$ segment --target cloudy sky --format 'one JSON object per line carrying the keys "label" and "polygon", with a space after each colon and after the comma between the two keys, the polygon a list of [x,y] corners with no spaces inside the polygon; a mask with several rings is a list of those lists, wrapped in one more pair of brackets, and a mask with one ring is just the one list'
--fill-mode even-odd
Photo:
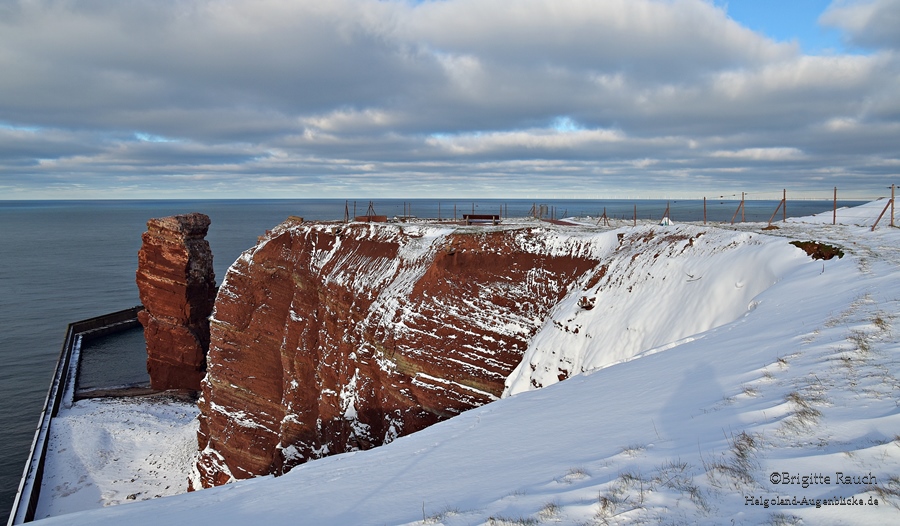
{"label": "cloudy sky", "polygon": [[408,197],[689,198],[745,191],[760,197],[776,197],[784,187],[795,195],[828,196],[835,185],[843,196],[875,197],[900,178],[900,0],[442,0],[438,1],[308,0],[0,0],[0,198]]}

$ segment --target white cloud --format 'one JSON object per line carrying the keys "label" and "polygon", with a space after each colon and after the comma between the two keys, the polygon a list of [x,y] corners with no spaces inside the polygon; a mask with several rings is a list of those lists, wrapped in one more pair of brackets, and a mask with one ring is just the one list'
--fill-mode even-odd
{"label": "white cloud", "polygon": [[461,0],[454,2],[424,2],[407,14],[405,30],[412,40],[429,42],[436,49],[479,55],[492,62],[519,65],[548,63],[560,66],[597,71],[617,70],[624,66],[642,76],[657,77],[661,74],[703,71],[716,67],[759,62],[787,56],[795,51],[793,47],[777,44],[737,25],[709,3],[699,0],[679,0],[668,2],[640,0],[626,0],[551,2],[540,0],[528,0],[512,3],[501,0]]}
{"label": "white cloud", "polygon": [[301,118],[300,121],[304,126],[330,132],[339,131],[354,133],[375,128],[386,128],[396,124],[396,116],[386,111],[377,109],[358,110],[350,109],[341,109],[330,112],[326,115]]}
{"label": "white cloud", "polygon": [[622,142],[625,138],[620,132],[613,130],[595,130],[573,129],[560,130],[554,129],[538,129],[532,130],[510,131],[469,134],[454,136],[439,135],[432,137],[427,140],[428,145],[436,146],[457,154],[470,154],[509,149],[555,150],[580,148],[607,143]]}
{"label": "white cloud", "polygon": [[758,161],[783,161],[798,160],[806,157],[801,150],[794,148],[785,148],[775,147],[773,148],[747,148],[736,151],[718,151],[711,153],[712,157]]}
{"label": "white cloud", "polygon": [[900,49],[900,0],[836,0],[820,18],[820,23],[842,29],[850,43],[863,47]]}
{"label": "white cloud", "polygon": [[824,128],[830,131],[836,132],[849,131],[856,131],[859,127],[858,119],[842,117],[836,117],[831,119],[830,119],[825,123]]}
{"label": "white cloud", "polygon": [[753,70],[735,70],[725,71],[715,76],[714,89],[732,100],[745,100],[751,98],[763,98],[784,93],[844,92],[863,89],[870,84],[874,76],[885,63],[881,57],[856,56],[806,56],[769,64]]}

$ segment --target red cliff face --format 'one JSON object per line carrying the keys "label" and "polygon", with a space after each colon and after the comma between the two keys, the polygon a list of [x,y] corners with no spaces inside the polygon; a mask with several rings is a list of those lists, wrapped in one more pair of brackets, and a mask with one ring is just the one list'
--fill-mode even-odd
{"label": "red cliff face", "polygon": [[141,302],[145,306],[138,316],[144,328],[148,354],[147,366],[153,389],[183,389],[198,390],[206,369],[206,354],[209,343],[209,320],[215,296],[215,279],[210,248],[205,238],[210,222],[205,214],[192,213],[147,221],[148,230],[143,234],[136,277]]}
{"label": "red cliff face", "polygon": [[260,239],[256,247],[244,253],[229,269],[217,298],[212,320],[208,369],[200,402],[199,457],[192,487],[219,485],[232,479],[283,472],[307,460],[341,452],[374,447],[498,398],[503,390],[504,381],[520,361],[529,340],[574,281],[599,265],[588,243],[572,237],[563,239],[542,228],[473,229],[365,224],[311,225],[288,221]]}

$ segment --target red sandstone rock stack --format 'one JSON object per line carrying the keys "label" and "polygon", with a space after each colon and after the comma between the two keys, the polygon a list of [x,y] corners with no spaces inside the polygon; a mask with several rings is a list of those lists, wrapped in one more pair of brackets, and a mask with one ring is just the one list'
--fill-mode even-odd
{"label": "red sandstone rock stack", "polygon": [[209,320],[216,294],[212,254],[205,238],[210,224],[209,216],[193,213],[149,220],[147,224],[148,230],[143,234],[136,277],[141,302],[145,308],[137,315],[144,328],[148,354],[147,366],[153,390],[180,389],[198,390],[206,369],[206,355],[209,344]]}
{"label": "red sandstone rock stack", "polygon": [[256,247],[244,253],[228,270],[212,318],[208,373],[203,383],[198,441],[201,451],[192,485],[206,487],[257,475],[283,472],[312,458],[380,445],[495,399],[549,311],[566,293],[569,285],[599,264],[573,242],[572,249],[556,250],[546,245],[538,228],[487,231],[405,228],[394,225],[303,225],[289,221],[263,236]]}

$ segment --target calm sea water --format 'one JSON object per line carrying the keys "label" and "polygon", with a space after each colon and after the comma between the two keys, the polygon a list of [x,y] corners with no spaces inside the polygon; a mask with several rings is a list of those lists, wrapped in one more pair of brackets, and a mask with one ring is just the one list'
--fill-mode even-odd
{"label": "calm sea water", "polygon": [[83,341],[80,352],[77,385],[77,392],[124,387],[140,386],[150,387],[150,378],[146,368],[146,345],[142,327],[138,326],[128,330]]}
{"label": "calm sea water", "polygon": [[[212,222],[208,238],[214,255],[214,265],[218,283],[241,252],[255,244],[257,237],[292,214],[316,220],[342,220],[346,206],[350,214],[366,215],[368,200],[216,200],[212,201],[0,201],[0,523],[5,523],[19,482],[68,323],[137,305],[139,301],[135,281],[137,255],[148,218],[199,211],[210,216]],[[543,202],[556,217],[598,215],[605,210],[608,216],[631,219],[636,204],[639,219],[660,219],[668,204],[673,221],[697,221],[703,218],[702,201],[623,201],[569,200]],[[502,214],[512,217],[527,216],[535,201],[515,200],[411,200],[377,200],[374,205],[377,215],[454,218],[454,213]],[[793,217],[831,210],[832,202],[790,201],[787,213]],[[709,201],[707,211],[709,221],[730,221],[738,204],[733,201]],[[768,221],[778,202],[747,202],[747,221]],[[839,206],[852,206],[853,202],[839,202]]]}

